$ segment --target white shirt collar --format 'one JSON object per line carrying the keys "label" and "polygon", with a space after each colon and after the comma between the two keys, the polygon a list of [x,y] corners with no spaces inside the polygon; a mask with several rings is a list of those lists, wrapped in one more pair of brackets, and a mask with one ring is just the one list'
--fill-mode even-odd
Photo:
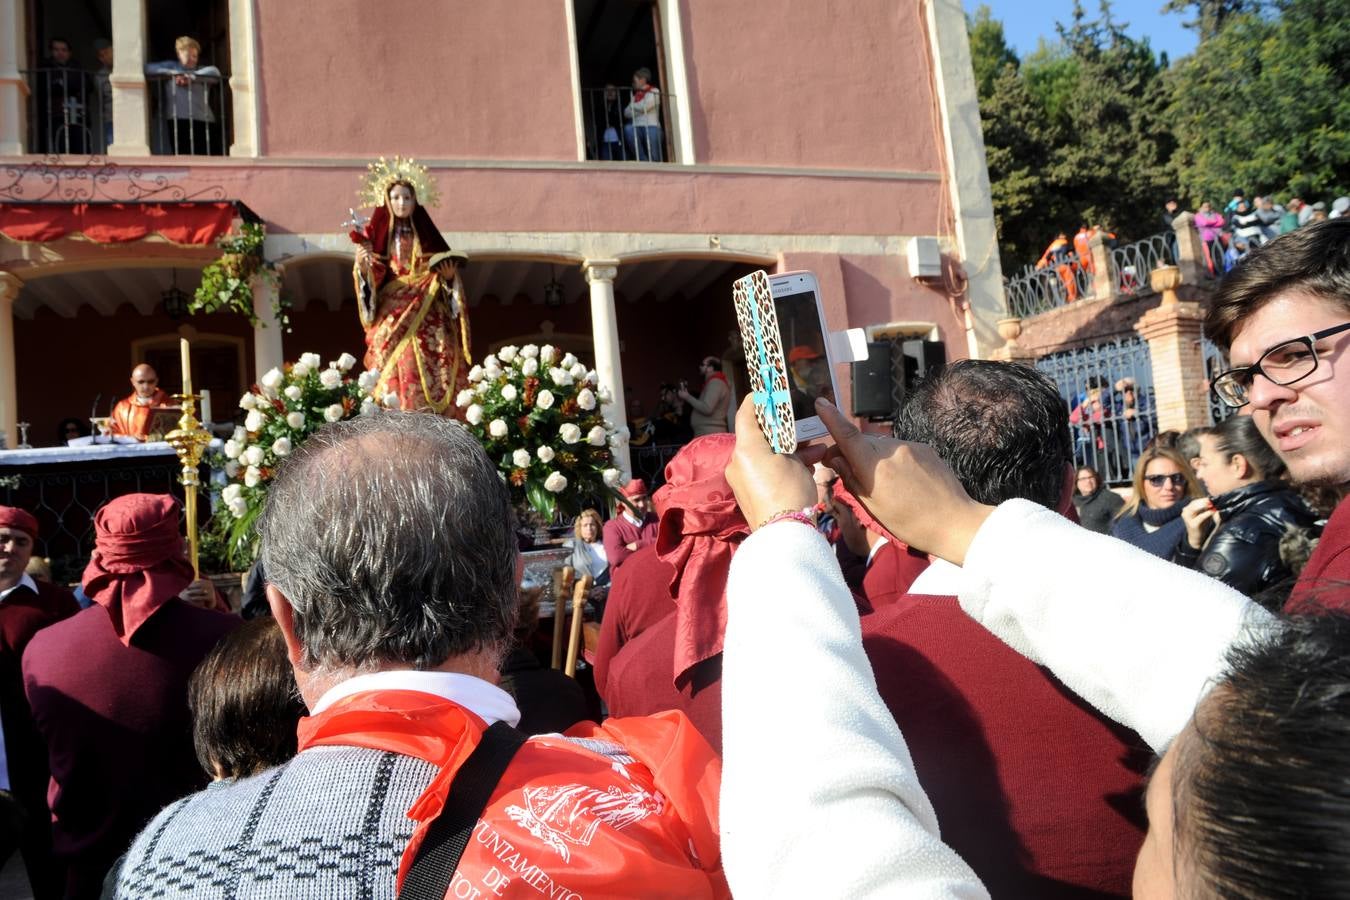
{"label": "white shirt collar", "polygon": [[866,565],[870,566],[877,552],[884,546],[889,543],[888,539],[884,537],[880,537],[875,544],[871,547],[866,561]]}
{"label": "white shirt collar", "polygon": [[0,602],[7,598],[10,593],[21,587],[27,587],[35,593],[38,592],[37,584],[29,574],[25,572],[16,584],[10,588],[0,591]]}
{"label": "white shirt collar", "polygon": [[907,593],[940,596],[960,596],[966,580],[963,569],[945,560],[933,559],[914,581]]}
{"label": "white shirt collar", "polygon": [[456,703],[468,709],[490,725],[501,720],[513,727],[519,725],[520,713],[512,696],[500,688],[476,677],[459,673],[404,670],[392,670],[354,676],[332,687],[322,695],[310,713],[318,714],[342,699],[360,693],[381,690],[409,690],[438,696]]}
{"label": "white shirt collar", "polygon": [[634,525],[640,528],[644,524],[645,519],[636,518],[628,509],[624,509],[622,513],[623,517],[625,518]]}

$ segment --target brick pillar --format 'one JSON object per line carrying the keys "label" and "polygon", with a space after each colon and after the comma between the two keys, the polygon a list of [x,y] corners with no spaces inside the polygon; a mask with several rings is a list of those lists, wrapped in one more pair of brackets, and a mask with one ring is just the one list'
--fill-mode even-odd
{"label": "brick pillar", "polygon": [[1183,430],[1208,424],[1209,414],[1207,399],[1197,388],[1206,378],[1200,341],[1204,310],[1199,302],[1183,301],[1159,306],[1145,313],[1135,324],[1135,330],[1148,343],[1150,350],[1159,431]]}
{"label": "brick pillar", "polygon": [[1189,212],[1182,212],[1173,218],[1173,228],[1177,244],[1178,254],[1177,265],[1181,272],[1181,281],[1185,284],[1195,286],[1202,284],[1209,276],[1205,246],[1194,224],[1194,215]]}

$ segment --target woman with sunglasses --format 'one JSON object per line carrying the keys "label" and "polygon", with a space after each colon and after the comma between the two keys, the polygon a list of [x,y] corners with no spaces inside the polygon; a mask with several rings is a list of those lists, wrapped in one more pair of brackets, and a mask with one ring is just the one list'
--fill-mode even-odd
{"label": "woman with sunglasses", "polygon": [[1111,534],[1163,559],[1170,559],[1180,543],[1186,537],[1186,523],[1181,517],[1182,510],[1190,500],[1202,495],[1189,464],[1175,451],[1155,445],[1141,455],[1134,473],[1132,497],[1119,512]]}

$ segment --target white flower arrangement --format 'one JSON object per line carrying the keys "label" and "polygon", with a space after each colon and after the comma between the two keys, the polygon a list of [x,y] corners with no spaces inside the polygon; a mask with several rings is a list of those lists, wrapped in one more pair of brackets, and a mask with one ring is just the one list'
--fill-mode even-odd
{"label": "white flower arrangement", "polygon": [[[612,469],[613,455],[608,439],[612,431],[598,411],[598,385],[582,365],[575,376],[572,368],[580,366],[575,356],[550,345],[527,344],[520,347],[504,346],[471,369],[467,376],[472,387],[457,397],[467,427],[481,442],[511,490],[518,508],[531,510],[545,521],[553,521],[559,511],[575,515],[584,504],[614,493],[615,484],[605,482],[605,470]],[[598,429],[599,443],[588,440]]]}
{"label": "white flower arrangement", "polygon": [[256,537],[253,527],[278,463],[298,450],[310,434],[327,423],[377,411],[379,406],[371,394],[378,380],[378,372],[356,372],[357,357],[345,353],[324,368],[319,354],[306,353],[295,363],[268,371],[254,388],[240,398],[239,407],[246,411],[245,421],[224,445],[224,452],[208,459],[213,467],[223,472],[226,483],[219,493],[220,508],[211,527],[225,541],[225,555],[232,566],[245,569],[256,553]]}

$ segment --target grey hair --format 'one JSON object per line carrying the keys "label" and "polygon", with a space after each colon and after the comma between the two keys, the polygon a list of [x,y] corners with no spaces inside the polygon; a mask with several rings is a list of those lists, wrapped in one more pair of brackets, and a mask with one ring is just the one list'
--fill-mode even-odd
{"label": "grey hair", "polygon": [[500,655],[510,638],[517,618],[517,545],[508,490],[481,446],[459,423],[428,413],[379,412],[323,427],[279,467],[260,518],[261,558],[267,577],[289,600],[302,650],[302,667],[311,671],[370,670],[392,665],[428,670],[455,656],[485,649]]}

